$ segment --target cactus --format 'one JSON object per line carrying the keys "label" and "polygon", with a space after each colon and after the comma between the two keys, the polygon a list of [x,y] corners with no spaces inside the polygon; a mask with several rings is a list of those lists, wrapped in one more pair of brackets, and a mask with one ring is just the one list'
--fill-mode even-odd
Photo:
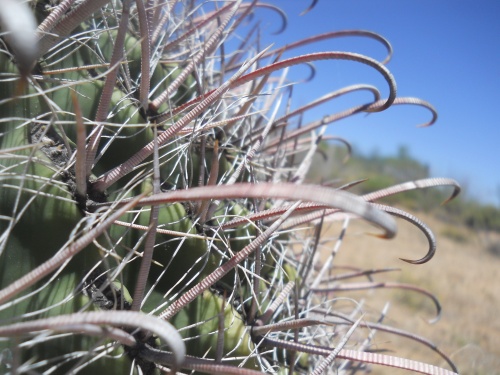
{"label": "cactus", "polygon": [[[334,369],[330,339],[342,333],[346,341],[356,327],[370,326],[345,316],[338,326],[348,325],[349,331],[333,327],[334,303],[319,296],[319,286],[332,263],[327,262],[319,272],[312,266],[324,218],[356,216],[368,221],[382,231],[381,237],[390,238],[396,234],[394,216],[413,222],[429,239],[428,255],[411,263],[428,262],[436,250],[432,232],[415,217],[404,211],[373,203],[382,197],[411,189],[450,185],[458,195],[459,185],[451,179],[432,179],[410,182],[360,197],[348,192],[350,185],[334,187],[306,185],[303,181],[322,135],[317,128],[357,113],[382,111],[398,103],[424,106],[436,116],[432,105],[416,98],[396,98],[396,83],[385,65],[392,53],[389,42],[375,33],[360,31],[332,32],[282,48],[260,50],[258,41],[241,25],[258,6],[277,8],[252,1],[211,3],[128,0],[33,0],[26,2],[6,0],[0,10],[0,239],[0,369],[12,373],[157,373],[168,368],[212,373],[305,372],[327,365]],[[389,96],[382,100],[378,89],[368,85],[349,86],[292,111],[281,102],[292,94],[286,79],[287,67],[334,58],[366,64],[384,77],[389,86]],[[388,48],[389,57],[382,62],[355,53],[328,51],[282,59],[280,55],[298,45],[352,34],[372,38]],[[371,91],[375,100],[294,129],[292,118],[319,104],[356,90]],[[417,369],[423,364],[339,347],[334,351],[337,358]],[[241,46],[231,51],[227,48],[236,34],[242,36]],[[305,238],[303,228],[316,228],[316,240]]]}

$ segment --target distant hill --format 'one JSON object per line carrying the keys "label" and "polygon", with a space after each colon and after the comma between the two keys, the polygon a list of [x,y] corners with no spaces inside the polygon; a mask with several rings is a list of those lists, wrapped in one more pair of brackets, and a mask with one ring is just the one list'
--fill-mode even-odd
{"label": "distant hill", "polygon": [[[355,148],[347,162],[342,162],[348,154],[346,147],[336,146],[322,142],[307,178],[311,182],[332,183],[335,187],[357,180],[364,179],[368,180],[350,189],[355,193],[362,194],[370,192],[403,182],[430,177],[430,167],[415,159],[411,156],[407,147],[401,146],[396,155],[381,155],[375,152],[368,155],[358,153]],[[423,211],[432,213],[441,220],[451,224],[462,224],[472,229],[479,230],[500,232],[500,208],[491,205],[483,204],[467,196],[466,191],[456,199],[445,206],[439,206],[449,196],[449,192],[444,188],[431,188],[417,191],[413,191],[385,198],[384,202],[393,205],[403,206],[412,210]],[[452,176],[439,176],[443,177],[454,177]]]}

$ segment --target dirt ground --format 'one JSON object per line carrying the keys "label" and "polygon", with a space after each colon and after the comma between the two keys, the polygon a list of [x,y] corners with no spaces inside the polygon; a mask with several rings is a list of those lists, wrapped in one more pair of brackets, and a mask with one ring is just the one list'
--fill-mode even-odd
{"label": "dirt ground", "polygon": [[[455,241],[442,234],[451,227],[430,216],[417,214],[435,233],[438,243],[436,255],[430,262],[422,265],[412,265],[402,262],[398,258],[418,259],[425,254],[428,246],[426,238],[417,228],[398,219],[398,236],[393,240],[384,240],[370,235],[378,230],[360,221],[351,221],[334,261],[335,266],[352,266],[367,269],[397,267],[400,271],[378,274],[374,276],[375,281],[394,281],[413,284],[427,290],[437,296],[442,306],[441,320],[432,325],[427,322],[435,316],[435,309],[431,300],[421,294],[410,291],[376,289],[368,291],[337,292],[339,297],[350,297],[363,302],[362,308],[372,320],[388,300],[391,304],[383,323],[406,330],[428,339],[453,360],[462,375],[500,374],[500,256],[487,251],[485,243],[500,242],[500,234],[480,235],[464,228],[452,228],[468,240]],[[377,331],[372,342],[372,349],[387,349],[386,354],[405,357],[448,368],[443,359],[427,347],[407,339]],[[334,222],[325,226],[324,234],[334,238],[340,231],[342,223]],[[373,365],[372,374],[408,374],[408,371],[384,368]],[[328,242],[321,245],[322,259],[328,256],[336,242]],[[366,281],[366,279],[357,278],[343,283]],[[336,273],[346,273],[339,269]]]}

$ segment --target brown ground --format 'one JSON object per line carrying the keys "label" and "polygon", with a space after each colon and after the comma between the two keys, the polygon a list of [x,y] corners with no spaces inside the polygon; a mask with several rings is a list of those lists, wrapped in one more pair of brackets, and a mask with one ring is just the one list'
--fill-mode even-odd
{"label": "brown ground", "polygon": [[[366,269],[396,267],[402,271],[375,275],[375,281],[398,281],[417,285],[435,294],[442,304],[442,319],[432,326],[426,322],[433,317],[434,307],[429,299],[415,292],[377,289],[369,291],[339,292],[338,296],[350,297],[365,301],[363,309],[371,319],[376,319],[375,312],[380,311],[386,301],[391,301],[391,306],[384,323],[413,332],[432,341],[455,362],[461,374],[489,375],[500,374],[500,255],[494,255],[486,250],[485,241],[500,243],[500,234],[478,235],[464,228],[454,228],[431,217],[419,214],[420,218],[433,229],[438,241],[437,253],[431,261],[423,265],[412,265],[399,261],[399,257],[417,259],[425,254],[427,247],[426,239],[419,230],[402,220],[398,220],[399,232],[394,240],[383,240],[366,234],[377,230],[360,221],[351,221],[343,243],[334,261],[335,266],[348,265]],[[373,348],[392,350],[386,354],[401,356],[448,368],[442,359],[428,348],[404,338],[378,332],[373,341]],[[373,374],[409,374],[405,371],[373,366]],[[459,242],[440,234],[448,230],[456,231],[469,240]],[[339,235],[341,223],[332,223],[324,230],[326,235]],[[335,243],[322,246],[323,256],[327,256]],[[367,281],[361,278],[350,281]]]}

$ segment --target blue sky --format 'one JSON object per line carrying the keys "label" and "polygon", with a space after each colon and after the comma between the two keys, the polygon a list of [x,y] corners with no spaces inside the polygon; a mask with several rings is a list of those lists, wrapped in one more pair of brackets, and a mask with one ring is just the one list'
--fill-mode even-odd
{"label": "blue sky", "polygon": [[[360,115],[330,125],[328,133],[345,137],[361,152],[368,154],[376,150],[382,154],[394,154],[402,144],[409,147],[410,154],[430,166],[432,175],[456,178],[475,198],[500,206],[500,123],[498,119],[500,92],[500,1],[449,1],[421,0],[416,1],[340,0],[319,0],[315,8],[305,16],[298,16],[311,2],[303,0],[271,0],[272,4],[277,5],[287,13],[289,21],[287,31],[278,35],[270,35],[278,29],[279,16],[268,10],[259,10],[259,17],[264,19],[263,45],[272,42],[279,46],[313,35],[330,31],[348,29],[364,29],[379,33],[390,41],[394,50],[394,56],[387,66],[394,76],[398,85],[398,96],[413,96],[426,100],[435,106],[439,114],[437,124],[427,128],[415,128],[417,124],[427,121],[431,116],[426,110],[415,106],[397,106],[368,116]],[[294,92],[293,100],[295,108],[313,99],[345,86],[358,83],[368,83],[377,86],[385,97],[388,92],[387,85],[378,73],[358,63],[337,61],[316,62],[317,76],[313,81],[300,85]],[[385,58],[385,50],[378,42],[357,37],[348,37],[313,44],[287,53],[284,57],[291,57],[302,53],[341,50],[362,53],[379,60]],[[358,93],[344,99],[325,104],[310,112],[308,119],[313,120],[367,101],[371,97],[366,93]],[[307,68],[296,66],[290,76],[299,79],[308,75]]]}

